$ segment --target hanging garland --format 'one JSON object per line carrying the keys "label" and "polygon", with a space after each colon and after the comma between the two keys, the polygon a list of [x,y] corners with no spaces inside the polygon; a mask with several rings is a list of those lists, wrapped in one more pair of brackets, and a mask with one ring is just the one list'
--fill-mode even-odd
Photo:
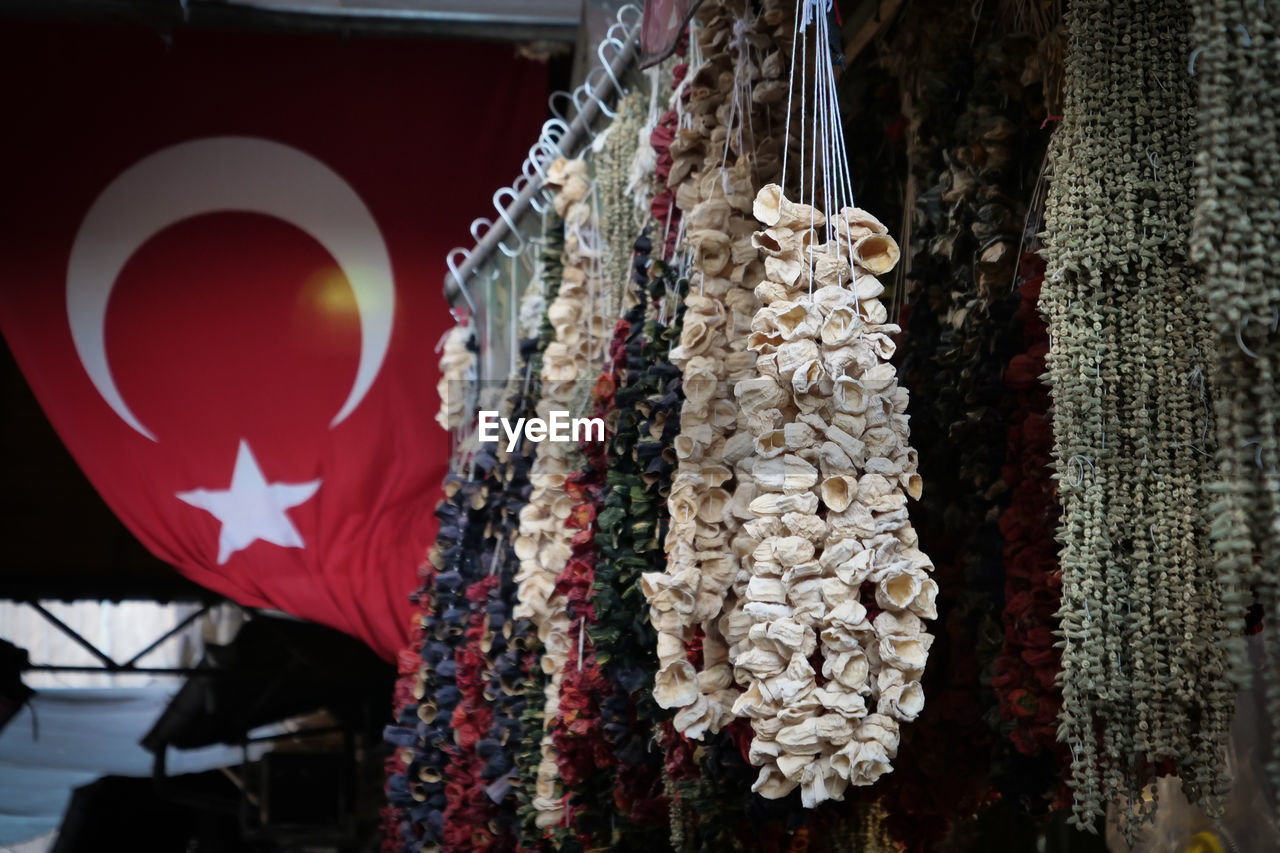
{"label": "hanging garland", "polygon": [[470,396],[466,389],[470,388],[476,377],[476,352],[477,346],[473,327],[469,321],[456,324],[447,331],[438,349],[442,350],[440,361],[440,378],[437,384],[437,391],[441,404],[436,416],[436,421],[441,428],[452,433],[457,431],[464,425]]}
{"label": "hanging garland", "polygon": [[1054,404],[1054,458],[1061,508],[1063,710],[1059,735],[1072,749],[1073,820],[1082,827],[1092,826],[1111,801],[1127,802],[1126,830],[1132,838],[1156,803],[1143,797],[1143,788],[1161,772],[1178,772],[1188,796],[1217,814],[1226,788],[1223,763],[1233,699],[1225,679],[1223,598],[1207,553],[1204,485],[1210,473],[1205,443],[1213,437],[1206,386],[1198,381],[1210,371],[1205,298],[1188,257],[1193,122],[1188,9],[1178,2],[1075,3],[1069,14],[1065,117],[1054,138],[1045,253],[1048,269],[1042,300],[1052,341],[1047,360]]}
{"label": "hanging garland", "polygon": [[[616,815],[612,798],[616,759],[605,736],[600,704],[607,693],[607,685],[598,662],[595,641],[589,640],[599,616],[593,600],[597,559],[598,517],[602,505],[609,433],[601,440],[583,441],[584,467],[566,478],[566,491],[578,501],[567,523],[573,533],[571,557],[557,582],[557,592],[564,598],[576,643],[570,646],[565,673],[560,685],[559,712],[549,725],[560,777],[566,789],[566,824],[571,830],[571,837],[558,836],[558,850],[588,849],[609,841],[616,831]],[[630,327],[625,319],[618,323],[609,349],[609,365],[596,381],[592,394],[595,415],[603,421],[613,408],[614,394],[624,366],[622,351]]]}
{"label": "hanging garland", "polygon": [[[1012,499],[999,522],[1004,543],[1005,597],[1003,645],[992,683],[1000,702],[1001,720],[1016,751],[1034,762],[1018,762],[1016,772],[1033,778],[1018,780],[1023,792],[1044,790],[1052,798],[1061,787],[1059,771],[1066,766],[1056,734],[1062,699],[1056,676],[1061,668],[1056,632],[1061,586],[1054,534],[1060,515],[1051,474],[1053,436],[1047,388],[1040,381],[1049,347],[1047,328],[1037,309],[1044,278],[1044,263],[1037,250],[1025,252],[1021,260],[1018,316],[1026,351],[1012,357],[1004,380],[1016,396],[1016,406],[1007,434],[1008,449],[1003,477]],[[1031,811],[1041,811],[1047,803],[1028,802]]]}
{"label": "hanging garland", "polygon": [[[631,280],[638,300],[625,319],[628,331],[621,357],[625,378],[616,388],[617,421],[609,449],[605,499],[598,517],[596,542],[600,555],[593,582],[596,619],[588,633],[608,691],[600,703],[601,723],[617,769],[612,798],[620,816],[609,838],[611,846],[650,847],[661,842],[667,824],[667,809],[661,781],[662,755],[650,747],[661,715],[652,698],[652,674],[657,670],[652,629],[643,616],[640,575],[660,562],[660,493],[670,478],[670,464],[661,455],[664,437],[673,438],[679,426],[673,404],[664,409],[650,396],[666,396],[668,384],[679,375],[665,362],[671,336],[662,315],[679,296],[665,292],[669,282],[661,271],[650,281],[652,243],[643,235],[636,243]],[[648,428],[656,418],[657,432]]]}
{"label": "hanging garland", "polygon": [[[759,376],[734,388],[756,443],[752,475],[758,491],[745,532],[757,542],[747,566],[744,642],[733,655],[735,675],[746,688],[734,710],[752,719],[751,761],[762,768],[753,790],[775,799],[800,786],[805,807],[842,797],[846,785],[869,785],[889,770],[899,742],[898,721],[912,721],[924,706],[919,679],[932,641],[920,619],[935,618],[936,585],[907,518],[906,499],[920,496],[920,481],[906,436],[906,395],[887,360],[895,351],[886,307],[877,299],[884,291],[874,276],[893,269],[899,250],[883,225],[862,210],[844,207],[829,229],[819,232],[827,219],[810,206],[793,204],[770,184],[755,198],[754,215],[767,229],[754,235],[768,276],[760,288],[764,304],[753,320],[749,345],[758,355]],[[801,247],[815,247],[807,264]],[[820,678],[808,659],[821,660]]]}
{"label": "hanging garland", "polygon": [[[541,667],[546,678],[542,708],[544,727],[558,714],[559,685],[569,653],[570,628],[563,601],[555,595],[556,581],[570,559],[572,534],[566,526],[575,502],[565,489],[565,478],[579,466],[577,446],[566,442],[550,442],[542,444],[529,476],[533,487],[528,504],[520,512],[520,531],[515,546],[520,565],[515,616],[531,620],[542,648]],[[565,221],[565,257],[559,290],[547,313],[555,334],[543,354],[541,369],[542,393],[538,405],[539,415],[547,419],[551,410],[575,411],[580,381],[599,358],[602,346],[598,305],[608,299],[598,278],[593,276],[587,253],[597,218],[589,196],[588,168],[584,161],[558,159],[548,171],[548,185],[556,190],[555,209]],[[544,830],[562,824],[566,815],[550,735],[544,730],[533,806],[539,813],[537,827]]]}
{"label": "hanging garland", "polygon": [[429,559],[418,569],[422,584],[410,597],[415,607],[411,632],[412,640],[410,647],[401,651],[397,662],[398,674],[393,701],[393,722],[385,727],[383,737],[393,751],[386,761],[388,806],[382,814],[383,853],[407,852],[418,847],[429,812],[444,805],[420,786],[416,776],[416,762],[422,748],[418,738],[420,703],[426,692],[426,675],[421,654],[424,641],[422,628],[426,614],[433,610],[434,604],[431,594],[435,570]]}
{"label": "hanging garland", "polygon": [[[1256,602],[1266,628],[1262,633],[1270,662],[1263,684],[1272,725],[1280,720],[1280,643],[1276,628],[1280,623],[1280,477],[1280,442],[1277,421],[1280,338],[1276,333],[1280,307],[1280,282],[1273,268],[1280,242],[1280,197],[1276,183],[1280,172],[1280,139],[1276,130],[1280,104],[1280,11],[1275,4],[1196,0],[1190,71],[1199,87],[1198,146],[1195,172],[1197,195],[1191,238],[1191,255],[1204,266],[1208,331],[1217,366],[1214,399],[1219,441],[1210,493],[1214,559],[1227,606],[1223,616],[1233,640],[1231,651],[1237,681],[1247,685],[1251,669],[1241,641],[1246,608]],[[1280,782],[1280,763],[1273,748],[1267,762],[1273,791]]]}
{"label": "hanging garland", "polygon": [[[539,772],[541,768],[542,744],[545,733],[544,709],[547,675],[542,666],[542,646],[535,621],[519,611],[520,578],[517,572],[516,606],[511,613],[515,623],[511,645],[517,656],[523,691],[520,702],[519,729],[520,737],[515,758],[516,815],[519,850],[534,850],[542,833],[535,801],[539,795]],[[538,327],[536,342],[529,353],[521,402],[521,409],[535,414],[542,395],[542,378],[544,354],[555,334],[549,311],[550,306],[556,304],[563,277],[564,222],[553,209],[544,220],[541,259],[546,292],[544,298],[546,307]],[[513,544],[516,558],[523,559],[519,550],[521,519],[517,519]],[[522,492],[531,501],[534,489],[532,464],[528,472],[528,484]]]}
{"label": "hanging garland", "polygon": [[452,730],[453,715],[461,696],[456,684],[455,651],[461,638],[468,609],[462,592],[467,578],[476,573],[474,553],[482,534],[480,515],[475,500],[481,492],[481,482],[453,472],[444,480],[445,499],[436,511],[440,528],[429,558],[435,569],[430,585],[431,609],[424,609],[422,620],[422,655],[420,703],[417,712],[420,722],[416,736],[417,755],[408,769],[412,796],[420,805],[414,820],[421,834],[419,850],[440,850],[446,842],[445,811],[449,804],[446,788],[446,769],[457,750]]}
{"label": "hanging garland", "polygon": [[692,263],[680,344],[669,353],[672,363],[681,368],[685,399],[675,449],[678,461],[668,502],[672,522],[666,535],[667,571],[646,573],[644,590],[657,636],[658,671],[653,692],[660,707],[675,711],[674,728],[694,740],[720,731],[732,721],[736,692],[728,662],[728,639],[722,636],[718,619],[734,607],[730,588],[738,571],[738,552],[732,544],[751,497],[744,470],[735,470],[750,443],[748,436],[732,437],[738,426],[736,409],[723,390],[753,373],[754,355],[745,349],[745,338],[757,301],[752,289],[761,275],[750,240],[750,204],[756,185],[780,170],[780,133],[784,130],[785,65],[776,35],[787,28],[781,2],[766,2],[757,14],[742,4],[705,4],[699,11],[698,47],[704,60],[687,84],[686,122],[669,148],[674,161],[667,181],[674,187]]}

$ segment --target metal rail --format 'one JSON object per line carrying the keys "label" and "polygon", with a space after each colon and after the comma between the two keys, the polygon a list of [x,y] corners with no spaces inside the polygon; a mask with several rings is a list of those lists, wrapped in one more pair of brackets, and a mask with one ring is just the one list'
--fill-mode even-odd
{"label": "metal rail", "polygon": [[[507,255],[515,255],[501,241],[513,232],[519,219],[533,205],[545,182],[545,166],[557,155],[571,155],[589,136],[589,128],[602,112],[607,112],[606,99],[619,93],[621,79],[638,58],[640,25],[639,14],[632,25],[623,20],[623,12],[634,7],[624,6],[618,13],[619,24],[625,29],[625,37],[621,39],[610,36],[597,49],[604,72],[593,85],[590,74],[578,91],[586,98],[583,104],[573,95],[568,96],[579,107],[571,123],[553,118],[544,124],[542,134],[531,150],[520,179],[513,186],[501,188],[494,196],[498,217],[470,251],[456,247],[447,258],[449,270],[444,279],[444,291],[449,304],[456,309],[465,305],[475,310],[475,303],[464,284],[500,249]],[[618,47],[611,60],[604,62],[604,48],[611,43]],[[504,195],[513,200],[505,208],[497,203]],[[454,258],[460,252],[465,258],[461,264],[455,264]],[[560,135],[552,136],[559,129]]]}

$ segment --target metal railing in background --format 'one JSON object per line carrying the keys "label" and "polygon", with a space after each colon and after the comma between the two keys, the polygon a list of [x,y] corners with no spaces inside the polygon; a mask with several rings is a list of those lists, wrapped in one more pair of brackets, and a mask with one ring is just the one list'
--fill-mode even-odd
{"label": "metal railing in background", "polygon": [[[479,218],[472,223],[472,234],[478,242],[470,250],[460,247],[453,249],[447,257],[448,272],[444,284],[446,298],[455,309],[467,308],[475,315],[479,307],[467,284],[498,252],[510,259],[519,256],[528,244],[518,224],[531,209],[541,213],[551,201],[545,190],[546,168],[557,156],[573,156],[592,135],[592,125],[602,115],[611,116],[608,102],[625,91],[622,80],[636,63],[638,55],[641,10],[632,4],[619,9],[617,20],[595,50],[600,63],[588,76],[584,83],[571,93],[556,92],[549,99],[554,113],[557,99],[566,98],[576,108],[572,120],[556,116],[544,123],[540,136],[531,148],[519,175],[511,185],[498,190],[493,197],[497,219]],[[508,245],[508,236],[516,240],[517,246]]]}

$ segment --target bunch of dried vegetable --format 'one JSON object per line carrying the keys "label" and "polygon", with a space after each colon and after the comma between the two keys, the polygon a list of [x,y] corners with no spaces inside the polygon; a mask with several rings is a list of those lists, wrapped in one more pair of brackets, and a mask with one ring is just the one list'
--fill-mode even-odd
{"label": "bunch of dried vegetable", "polygon": [[1048,269],[1041,302],[1053,341],[1046,361],[1053,394],[1054,457],[1061,508],[1063,708],[1059,736],[1072,750],[1073,817],[1079,825],[1092,825],[1111,801],[1128,801],[1126,827],[1132,836],[1156,806],[1142,791],[1160,772],[1177,771],[1190,798],[1216,812],[1226,788],[1223,759],[1233,701],[1222,648],[1227,637],[1223,592],[1208,552],[1205,481],[1210,477],[1213,434],[1207,379],[1214,368],[1208,313],[1215,301],[1201,288],[1189,255],[1195,108],[1186,64],[1191,52],[1189,8],[1173,0],[1151,2],[1075,2],[1069,11],[1065,117],[1053,140],[1045,251]]}
{"label": "bunch of dried vegetable", "polygon": [[[739,572],[739,555],[733,543],[751,495],[735,462],[743,462],[750,438],[739,434],[738,413],[725,391],[734,381],[754,374],[754,354],[745,348],[745,337],[758,302],[752,290],[763,273],[751,243],[750,202],[761,181],[780,172],[789,62],[783,46],[790,42],[792,9],[780,0],[766,0],[758,10],[739,1],[705,5],[699,12],[698,48],[704,60],[685,84],[685,120],[669,149],[673,161],[667,183],[675,188],[685,242],[692,259],[681,338],[669,357],[681,369],[684,394],[680,434],[674,439],[678,461],[668,502],[671,521],[666,538],[667,570],[644,575],[644,590],[657,636],[659,667],[653,692],[660,706],[675,711],[675,729],[695,739],[728,726],[736,693],[717,619],[734,605],[730,588]],[[700,655],[689,654],[690,643],[700,648]]]}
{"label": "bunch of dried vegetable", "polygon": [[762,769],[753,789],[771,799],[800,787],[805,807],[841,797],[847,785],[869,785],[889,770],[899,742],[898,724],[915,718],[925,702],[919,682],[932,640],[921,620],[934,618],[937,588],[907,517],[906,500],[922,493],[905,417],[908,398],[889,363],[898,327],[888,323],[877,275],[891,271],[900,250],[879,221],[858,208],[844,207],[830,224],[815,207],[789,202],[777,185],[768,185],[755,197],[754,215],[766,228],[752,237],[764,261],[765,278],[756,289],[764,305],[754,316],[748,346],[758,354],[756,377],[736,383],[735,393],[754,443],[750,475],[756,495],[747,507],[754,518],[744,526],[744,564],[749,574],[741,609],[726,616],[723,628],[735,677],[745,688],[733,711],[751,719],[755,733],[749,758]]}
{"label": "bunch of dried vegetable", "polygon": [[[1212,483],[1210,512],[1216,565],[1227,599],[1226,621],[1234,638],[1241,636],[1246,608],[1255,601],[1267,626],[1263,634],[1272,664],[1264,685],[1271,720],[1280,722],[1280,673],[1276,670],[1280,644],[1275,627],[1280,614],[1280,440],[1278,436],[1280,341],[1280,282],[1273,265],[1280,243],[1280,128],[1276,125],[1280,108],[1280,9],[1275,4],[1195,0],[1192,70],[1199,92],[1196,205],[1191,234],[1191,256],[1204,266],[1207,319],[1217,363],[1215,411],[1219,440]],[[1239,639],[1232,646],[1234,668],[1240,682],[1247,682],[1249,666]],[[1274,751],[1268,758],[1272,786],[1280,782],[1280,764]]]}

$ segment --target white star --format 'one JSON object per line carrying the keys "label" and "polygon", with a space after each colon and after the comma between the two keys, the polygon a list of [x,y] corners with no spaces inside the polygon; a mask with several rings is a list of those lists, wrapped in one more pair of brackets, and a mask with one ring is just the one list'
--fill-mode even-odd
{"label": "white star", "polygon": [[222,523],[219,539],[218,565],[224,564],[231,556],[259,539],[282,547],[305,548],[305,543],[285,511],[309,500],[322,484],[319,479],[304,483],[267,483],[246,441],[240,441],[230,488],[226,490],[197,489],[175,494],[180,500],[211,513]]}

